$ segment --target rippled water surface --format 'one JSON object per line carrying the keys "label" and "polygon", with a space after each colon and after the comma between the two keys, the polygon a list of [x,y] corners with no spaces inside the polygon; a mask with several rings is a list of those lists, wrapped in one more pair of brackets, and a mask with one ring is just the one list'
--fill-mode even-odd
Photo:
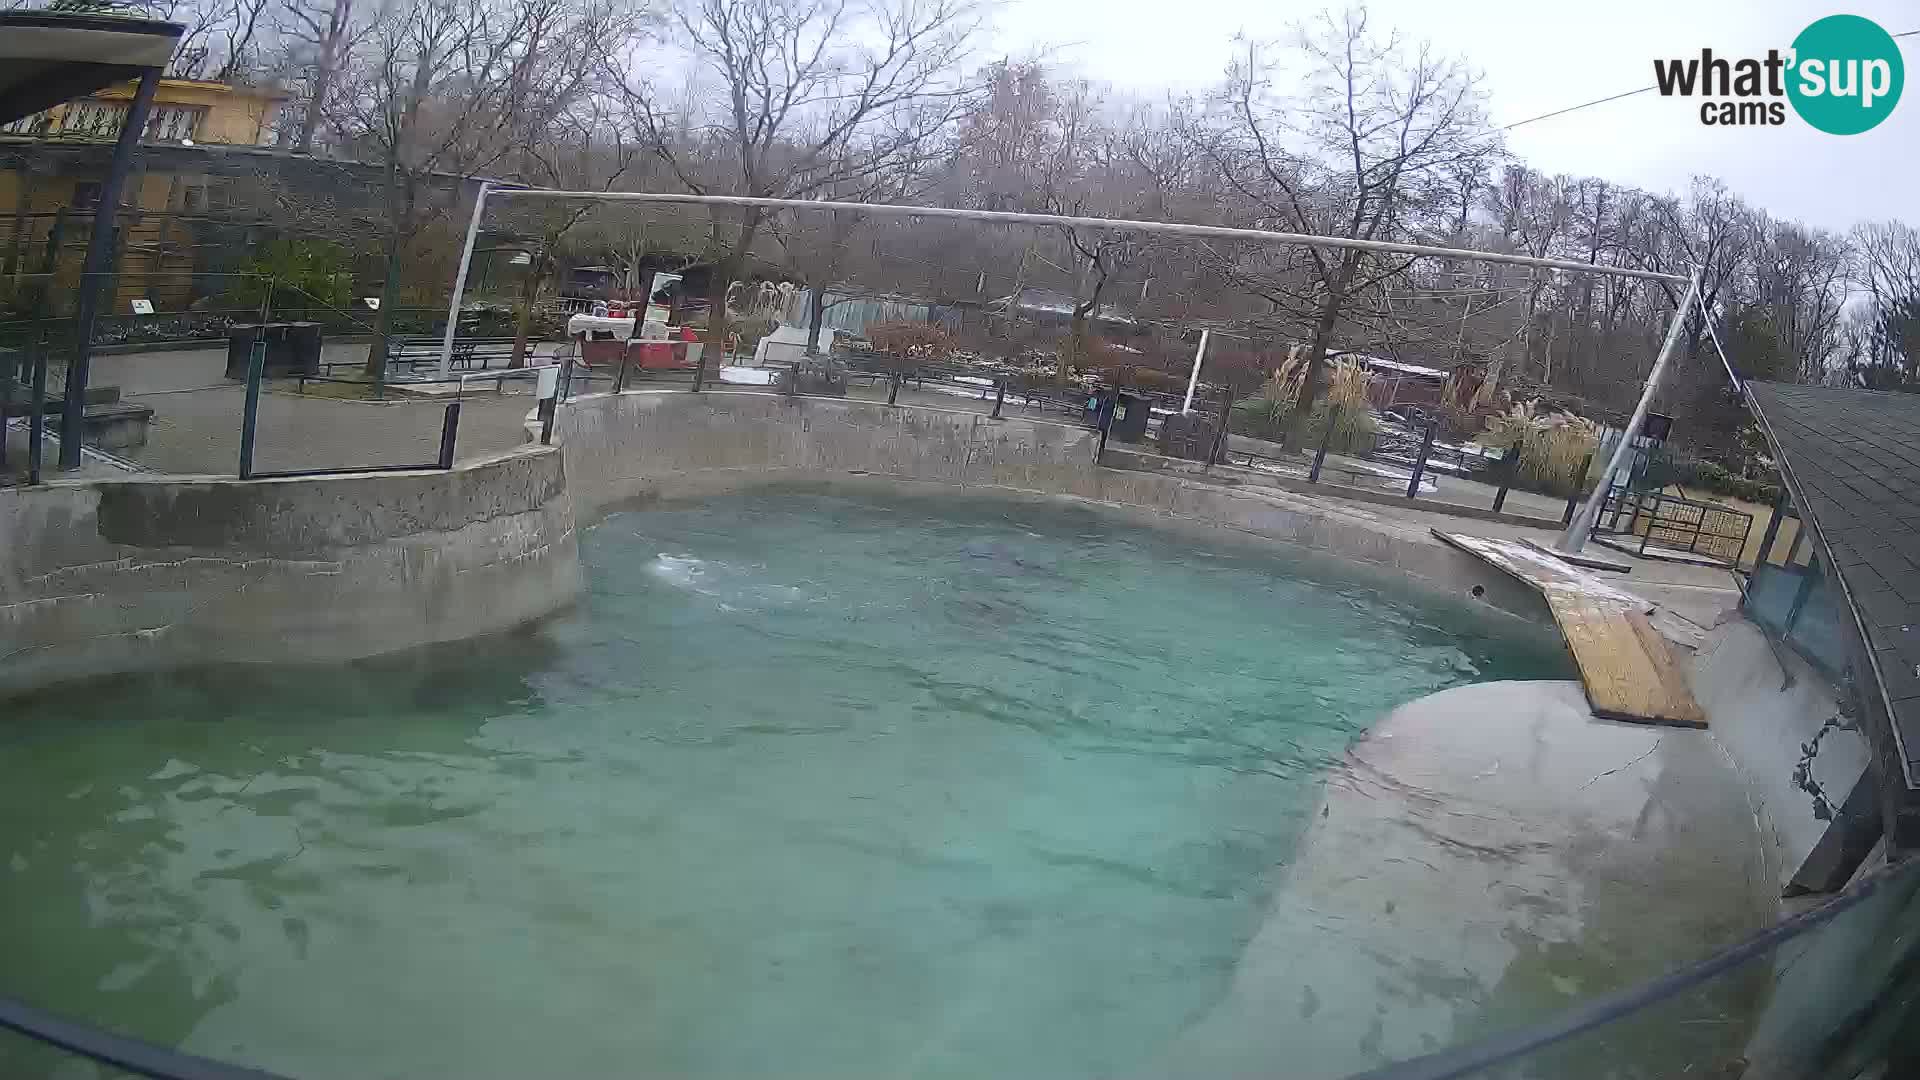
{"label": "rippled water surface", "polygon": [[[1315,778],[1366,725],[1400,702],[1465,681],[1566,676],[1553,636],[1497,637],[1459,616],[1242,549],[1148,531],[1084,511],[990,501],[879,500],[804,493],[761,493],[617,514],[581,536],[590,592],[580,610],[537,631],[354,667],[205,674],[11,703],[0,729],[0,991],[132,1034],[301,1076],[1098,1076],[1145,1062],[1220,997],[1316,795]],[[44,1068],[47,1058],[4,1044],[0,1075]]]}

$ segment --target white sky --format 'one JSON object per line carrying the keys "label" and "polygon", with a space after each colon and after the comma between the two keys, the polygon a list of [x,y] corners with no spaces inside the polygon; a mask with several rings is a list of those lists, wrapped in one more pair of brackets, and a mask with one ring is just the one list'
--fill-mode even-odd
{"label": "white sky", "polygon": [[[1920,38],[1902,38],[1907,84],[1893,115],[1870,132],[1848,137],[1824,135],[1790,114],[1783,127],[1716,128],[1698,122],[1699,98],[1662,98],[1654,92],[1524,126],[1508,134],[1508,146],[1528,163],[1544,171],[1596,176],[1657,191],[1681,191],[1693,173],[1718,174],[1737,192],[1775,215],[1841,231],[1859,221],[1895,218],[1920,223]],[[1495,123],[1505,124],[1653,83],[1654,58],[1696,56],[1704,45],[1728,57],[1763,56],[1768,47],[1786,48],[1807,23],[1842,11],[1869,17],[1893,34],[1920,28],[1920,0],[1613,0],[1587,5],[1545,0],[1374,0],[1368,6],[1371,25],[1464,57],[1483,74]],[[1315,0],[1003,0],[996,19],[999,52],[1020,56],[1050,45],[1056,67],[1129,93],[1202,92],[1217,82],[1235,32],[1274,39],[1333,4]]]}

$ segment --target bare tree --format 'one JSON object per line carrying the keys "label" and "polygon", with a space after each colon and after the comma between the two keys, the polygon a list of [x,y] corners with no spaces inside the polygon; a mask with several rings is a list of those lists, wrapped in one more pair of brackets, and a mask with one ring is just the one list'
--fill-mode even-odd
{"label": "bare tree", "polygon": [[186,28],[167,67],[167,74],[175,78],[204,79],[225,82],[248,75],[259,66],[261,32],[267,28],[264,18],[272,0],[167,0],[149,7],[150,14],[183,23]]}
{"label": "bare tree", "polygon": [[1821,382],[1838,345],[1851,250],[1845,238],[1793,223],[1774,220],[1761,212],[1756,218],[1751,281],[1742,288],[1767,321],[1773,337],[1795,365],[1791,375],[1804,382]]}
{"label": "bare tree", "polygon": [[311,153],[317,131],[340,71],[348,63],[358,39],[372,25],[365,20],[356,22],[353,0],[282,0],[281,32],[291,53],[294,65],[305,73],[305,103],[293,148],[302,153]]}
{"label": "bare tree", "polygon": [[1920,391],[1920,229],[1895,221],[1857,225],[1852,236],[1858,257],[1852,282],[1866,301],[1848,322],[1845,373],[1848,383],[1872,389]]}
{"label": "bare tree", "polygon": [[[1483,172],[1499,150],[1486,123],[1476,78],[1458,61],[1420,47],[1408,50],[1391,34],[1382,41],[1369,32],[1365,11],[1351,10],[1340,16],[1327,15],[1295,35],[1294,50],[1301,93],[1289,99],[1277,96],[1272,87],[1280,70],[1273,48],[1244,40],[1206,122],[1197,129],[1200,145],[1256,219],[1294,231],[1367,240],[1413,239],[1454,220],[1460,173]],[[1235,267],[1237,282],[1283,310],[1302,312],[1307,320],[1308,361],[1301,395],[1287,426],[1290,440],[1297,440],[1325,383],[1326,356],[1349,305],[1407,269],[1411,261],[1344,249],[1305,248],[1262,254]]]}
{"label": "bare tree", "polygon": [[560,107],[556,87],[583,93],[585,83],[568,80],[584,63],[598,67],[598,49],[620,44],[602,38],[608,24],[593,7],[581,8],[565,0],[404,0],[385,11],[362,40],[366,56],[342,69],[338,111],[332,118],[349,152],[378,161],[383,173],[379,230],[384,242],[381,300],[366,366],[368,376],[384,377],[387,333],[403,255],[428,226],[443,218],[456,202],[443,197],[448,177],[468,178],[514,164],[514,132],[525,129],[529,113],[552,116]]}
{"label": "bare tree", "polygon": [[[638,75],[638,58],[628,57],[614,71],[636,135],[689,193],[804,198],[877,174],[900,171],[903,164],[925,157],[935,137],[955,120],[967,91],[959,72],[980,22],[970,0],[881,0],[859,7],[845,0],[685,0],[673,14],[674,42],[711,85],[714,105],[702,105],[703,94],[686,95],[677,108],[668,94]],[[749,208],[712,214],[707,336],[715,346],[701,351],[700,367],[725,343],[727,331],[726,296],[767,221],[764,210]]]}

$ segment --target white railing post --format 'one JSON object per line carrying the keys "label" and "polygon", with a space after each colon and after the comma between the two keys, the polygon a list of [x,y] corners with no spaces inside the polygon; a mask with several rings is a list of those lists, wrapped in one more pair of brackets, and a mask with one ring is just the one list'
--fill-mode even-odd
{"label": "white railing post", "polygon": [[466,234],[450,302],[439,361],[439,377],[443,379],[449,376],[453,347],[461,304],[479,227],[489,192],[489,182],[483,181],[479,186]]}
{"label": "white railing post", "polygon": [[1593,492],[1568,526],[1557,545],[1558,550],[1571,554],[1581,552],[1590,536],[1613,481],[1633,450],[1633,441],[1643,425],[1662,378],[1681,337],[1685,321],[1695,306],[1701,287],[1702,268],[1696,267],[1685,296],[1678,305],[1667,334],[1634,412]]}
{"label": "white railing post", "polygon": [[1209,340],[1210,330],[1204,327],[1193,361],[1184,401],[1182,413],[1190,413],[1202,364]]}

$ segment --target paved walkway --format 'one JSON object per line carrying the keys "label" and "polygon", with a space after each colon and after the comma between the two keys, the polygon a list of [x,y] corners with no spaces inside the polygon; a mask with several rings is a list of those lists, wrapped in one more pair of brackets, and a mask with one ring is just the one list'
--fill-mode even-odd
{"label": "paved walkway", "polygon": [[[155,409],[146,446],[120,452],[149,470],[168,473],[230,475],[237,473],[244,386],[224,378],[224,349],[108,355],[95,360],[92,384],[120,386],[123,398]],[[426,463],[437,459],[445,404],[441,401],[360,402],[302,396],[270,387],[260,400],[255,448],[255,468],[269,470]],[[490,389],[463,396],[456,457],[464,460],[523,445],[522,421],[532,407],[531,386],[524,381],[517,393],[495,394]],[[366,345],[327,345],[326,360],[353,360],[365,355]]]}

